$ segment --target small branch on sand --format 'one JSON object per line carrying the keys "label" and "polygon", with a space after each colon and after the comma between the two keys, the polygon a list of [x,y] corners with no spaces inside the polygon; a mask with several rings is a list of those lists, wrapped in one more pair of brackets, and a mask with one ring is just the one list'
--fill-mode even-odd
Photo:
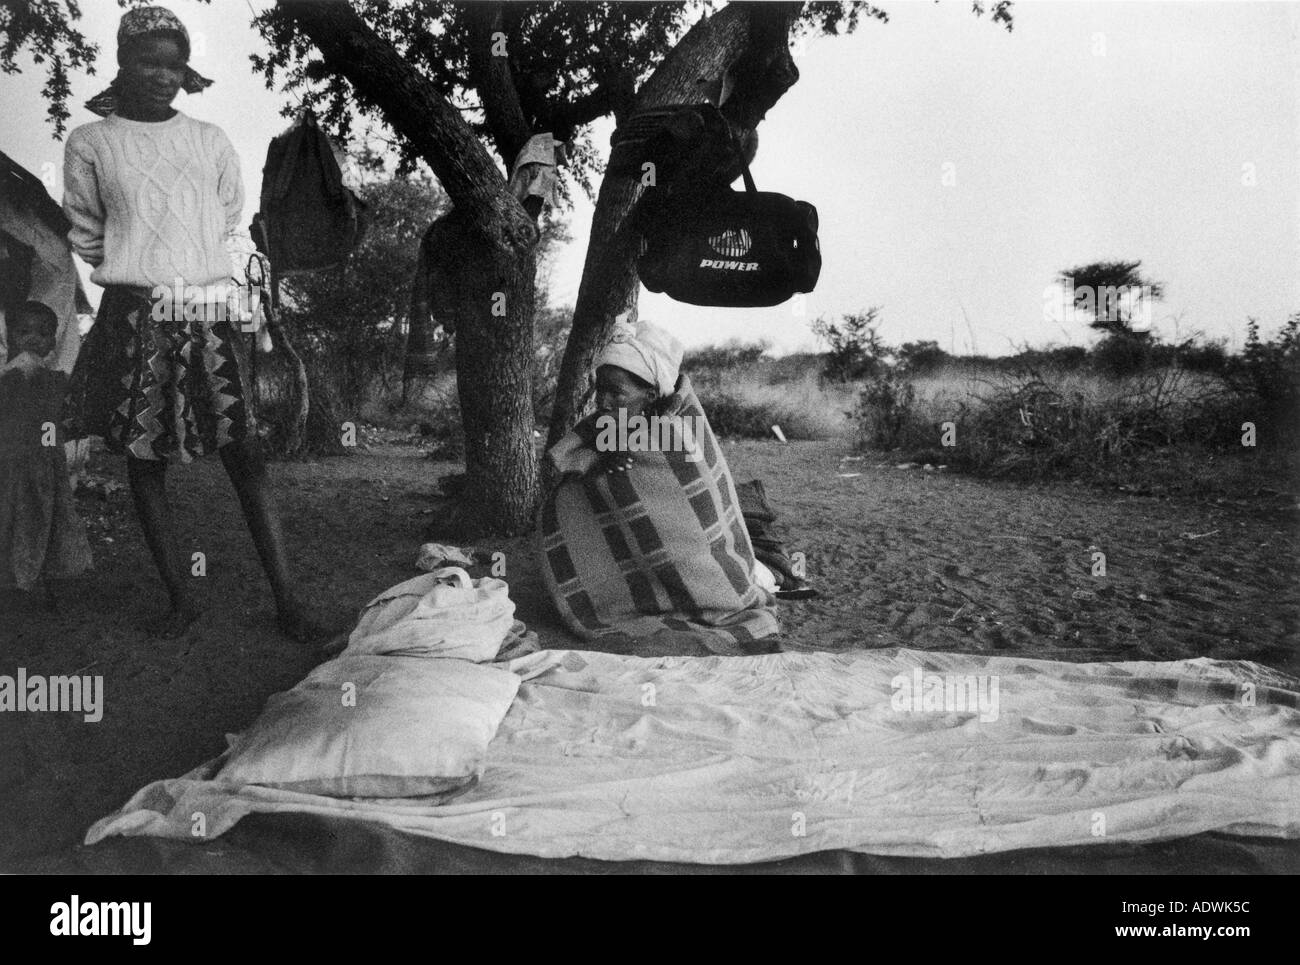
{"label": "small branch on sand", "polygon": [[993,613],[1000,613],[997,609],[982,603],[978,600],[959,588],[949,585],[938,575],[931,571],[927,571],[934,581],[943,589],[957,594],[962,596],[972,604],[977,607],[982,607]]}

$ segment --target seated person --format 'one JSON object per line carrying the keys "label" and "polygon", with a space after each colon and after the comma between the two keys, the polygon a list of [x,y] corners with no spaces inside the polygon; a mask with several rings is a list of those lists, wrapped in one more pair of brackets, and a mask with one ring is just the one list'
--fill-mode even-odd
{"label": "seated person", "polygon": [[709,652],[725,654],[769,652],[778,629],[772,592],[761,585],[757,563],[728,466],[687,376],[679,372],[683,348],[667,333],[645,322],[634,326],[620,318],[610,342],[596,358],[597,410],[547,452],[558,481],[543,500],[539,515],[539,556],[546,585],[564,621],[579,636],[611,645],[654,636],[692,641]]}

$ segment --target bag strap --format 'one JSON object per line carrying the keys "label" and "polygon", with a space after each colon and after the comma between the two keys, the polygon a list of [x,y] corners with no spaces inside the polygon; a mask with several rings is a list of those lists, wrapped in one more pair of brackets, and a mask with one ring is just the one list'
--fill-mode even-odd
{"label": "bag strap", "polygon": [[756,186],[751,174],[748,163],[744,159],[744,154],[740,143],[734,132],[728,124],[728,130],[732,146],[736,153],[737,157],[741,160],[744,183],[747,193],[752,195],[757,193]]}

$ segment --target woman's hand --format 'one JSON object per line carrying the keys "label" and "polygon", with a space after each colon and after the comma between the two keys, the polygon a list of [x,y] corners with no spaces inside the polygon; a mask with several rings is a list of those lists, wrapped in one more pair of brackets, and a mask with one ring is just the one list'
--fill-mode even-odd
{"label": "woman's hand", "polygon": [[618,451],[602,450],[597,447],[597,441],[600,433],[598,422],[603,417],[609,416],[609,412],[598,410],[577,423],[573,430],[581,440],[583,445],[595,453],[596,459],[588,471],[592,474],[611,474],[617,472],[626,472],[635,461],[631,453]]}

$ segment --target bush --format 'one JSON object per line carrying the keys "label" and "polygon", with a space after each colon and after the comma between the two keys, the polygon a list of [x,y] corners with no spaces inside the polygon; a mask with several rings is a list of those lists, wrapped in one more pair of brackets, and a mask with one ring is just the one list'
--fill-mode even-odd
{"label": "bush", "polygon": [[780,384],[793,382],[810,383],[818,380],[823,369],[823,356],[815,353],[794,353],[765,361],[765,371],[771,384]]}
{"label": "bush", "polygon": [[1177,354],[1178,364],[1189,371],[1208,373],[1221,376],[1227,373],[1229,366],[1229,359],[1223,341],[1200,343],[1189,341],[1179,346]]}
{"label": "bush", "polygon": [[864,313],[844,314],[840,324],[828,322],[821,316],[811,324],[814,334],[828,344],[829,350],[825,356],[823,374],[828,381],[845,382],[873,376],[883,370],[887,363],[889,352],[877,330],[879,325],[879,307],[870,307]]}
{"label": "bush", "polygon": [[772,405],[747,401],[734,392],[716,389],[701,396],[700,401],[709,423],[715,434],[720,437],[747,438],[772,438],[771,426],[782,421]]}
{"label": "bush", "polygon": [[1087,381],[1068,374],[1024,370],[981,381],[981,392],[968,386],[959,398],[947,394],[918,399],[914,384],[893,371],[864,385],[855,414],[861,446],[880,449],[932,449],[941,438],[941,423],[950,422],[956,426],[956,446],[944,450],[946,463],[979,475],[1028,479],[1094,476],[1145,453],[1177,445],[1218,446],[1226,445],[1224,395],[1216,384],[1167,366],[1121,382]]}
{"label": "bush", "polygon": [[395,368],[389,380],[376,379],[372,384],[366,403],[361,409],[360,416],[367,423],[392,430],[417,434],[424,444],[432,445],[428,455],[436,459],[457,460],[464,456],[464,440],[455,374],[451,372],[418,380],[406,385],[400,383],[400,372]]}
{"label": "bush", "polygon": [[916,437],[921,434],[916,406],[916,394],[914,386],[897,371],[890,369],[870,380],[862,388],[852,417],[858,429],[859,443],[865,447],[889,450],[918,441]]}
{"label": "bush", "polygon": [[752,369],[762,361],[769,346],[765,343],[742,343],[734,340],[723,345],[713,345],[691,350],[685,353],[681,368],[693,377],[699,375],[710,377],[740,369]]}
{"label": "bush", "polygon": [[1248,321],[1246,343],[1240,356],[1230,360],[1224,377],[1238,397],[1240,410],[1247,415],[1247,420],[1256,422],[1262,433],[1267,432],[1281,438],[1289,438],[1295,434],[1300,415],[1300,312],[1291,316],[1278,334],[1268,341],[1260,337],[1258,322],[1254,318]]}
{"label": "bush", "polygon": [[711,426],[718,436],[753,438],[772,438],[771,426],[779,425],[788,440],[827,439],[844,434],[847,428],[844,407],[849,397],[849,389],[823,385],[815,359],[811,365],[806,357],[796,359],[792,365],[781,364],[786,360],[763,358],[764,346],[743,346],[731,345],[693,353],[688,373]]}
{"label": "bush", "polygon": [[910,375],[928,374],[947,365],[951,357],[934,341],[904,343],[898,351],[899,366]]}
{"label": "bush", "polygon": [[[1297,454],[1291,442],[1300,431],[1300,312],[1272,339],[1264,339],[1251,321],[1244,351],[1236,358],[1226,356],[1221,343],[1199,343],[1194,338],[1177,345],[1129,335],[1108,336],[1090,355],[1088,367],[1078,371],[1081,348],[1033,350],[1000,360],[964,358],[919,375],[905,359],[932,355],[925,343],[913,343],[895,366],[883,368],[861,386],[852,415],[860,447],[907,451],[909,461],[942,462],[977,475],[1035,480],[1070,478],[1207,492],[1248,485],[1252,464],[1261,475],[1278,478],[1294,471]],[[1255,424],[1259,451],[1242,446],[1243,422]],[[956,425],[956,446],[939,450],[944,422]]]}
{"label": "bush", "polygon": [[434,390],[426,394],[422,413],[424,417],[419,424],[419,432],[433,445],[428,454],[433,460],[462,461],[465,454],[465,446],[462,417],[458,396],[454,384],[448,389]]}
{"label": "bush", "polygon": [[801,383],[769,384],[752,378],[737,378],[704,382],[696,391],[714,433],[720,437],[773,438],[771,426],[778,425],[788,440],[816,440],[833,438],[843,434],[846,428],[840,399],[822,389],[815,378]]}
{"label": "bush", "polygon": [[1090,352],[1091,367],[1101,374],[1116,378],[1121,378],[1141,372],[1155,364],[1154,354],[1155,344],[1151,339],[1131,334],[1111,334],[1100,341]]}
{"label": "bush", "polygon": [[1073,372],[1084,368],[1088,363],[1088,350],[1081,346],[1064,346],[1040,350],[1028,349],[1020,352],[1010,360],[1013,366],[1026,369],[1049,370],[1060,372]]}

